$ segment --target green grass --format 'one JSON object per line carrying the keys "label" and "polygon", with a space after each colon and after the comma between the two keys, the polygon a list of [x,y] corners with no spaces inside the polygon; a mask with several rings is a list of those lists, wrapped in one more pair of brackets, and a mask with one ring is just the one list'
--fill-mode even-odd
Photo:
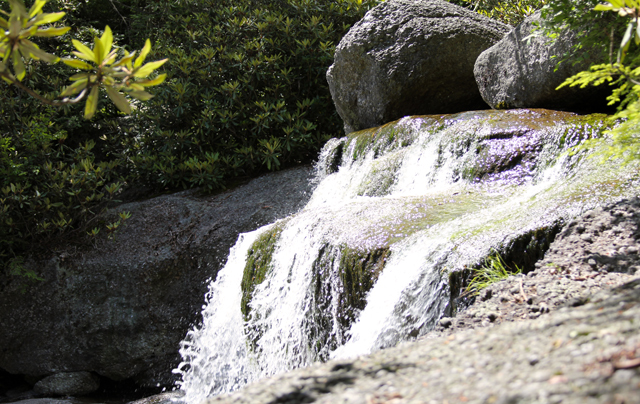
{"label": "green grass", "polygon": [[494,250],[485,260],[485,265],[477,269],[473,270],[474,275],[466,289],[466,292],[476,295],[483,289],[493,284],[494,283],[505,279],[512,275],[521,273],[521,269],[516,266],[514,270],[507,266],[498,252]]}

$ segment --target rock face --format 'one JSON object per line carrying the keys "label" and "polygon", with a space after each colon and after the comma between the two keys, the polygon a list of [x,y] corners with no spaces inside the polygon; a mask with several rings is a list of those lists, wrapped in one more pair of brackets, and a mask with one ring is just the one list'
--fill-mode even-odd
{"label": "rock face", "polygon": [[362,20],[353,26],[337,47],[334,62],[327,72],[327,78],[336,108],[343,120],[346,133],[377,126],[405,116],[457,112],[476,109],[487,109],[479,93],[473,75],[473,66],[478,55],[501,39],[510,30],[507,26],[441,0],[389,0],[369,11]]}
{"label": "rock face", "polygon": [[612,91],[607,85],[582,89],[575,87],[565,87],[560,90],[555,90],[566,79],[598,62],[593,54],[578,63],[576,56],[564,61],[558,66],[558,60],[576,44],[576,35],[572,32],[568,32],[553,42],[542,36],[529,37],[534,31],[536,21],[540,21],[540,11],[527,18],[500,41],[480,54],[475,64],[474,73],[483,99],[494,109],[527,108],[542,108],[588,112],[607,111],[606,98]]}
{"label": "rock face", "polygon": [[198,321],[208,279],[216,277],[239,233],[249,231],[295,212],[306,202],[312,170],[307,166],[261,177],[231,191],[208,197],[199,197],[192,191],[169,195],[120,206],[113,212],[129,211],[132,215],[114,241],[104,239],[91,246],[63,251],[47,260],[33,260],[27,263],[45,281],[29,283],[22,279],[3,279],[0,284],[0,368],[10,373],[40,377],[61,372],[91,371],[113,380],[131,379],[142,387],[155,387],[158,383],[166,385],[173,383],[171,370],[179,363],[178,345],[192,324]]}

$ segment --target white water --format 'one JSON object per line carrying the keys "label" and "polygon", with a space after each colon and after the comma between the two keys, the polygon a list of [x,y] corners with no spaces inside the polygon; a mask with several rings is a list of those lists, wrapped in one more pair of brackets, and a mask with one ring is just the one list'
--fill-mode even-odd
{"label": "white water", "polygon": [[[462,153],[442,148],[460,133],[476,131],[478,139],[486,128],[455,123],[435,132],[435,123],[427,120],[405,119],[398,124],[404,137],[412,139],[409,146],[401,147],[397,143],[374,144],[355,158],[356,141],[346,145],[338,172],[329,173],[331,153],[345,140],[332,140],[320,156],[315,190],[310,201],[303,211],[276,225],[283,227],[271,263],[271,269],[263,282],[256,287],[250,304],[251,316],[245,321],[240,310],[241,283],[248,250],[261,233],[275,230],[274,224],[240,236],[217,280],[211,284],[203,312],[203,324],[189,333],[182,346],[183,363],[176,372],[183,376],[179,387],[186,392],[185,400],[192,404],[209,396],[232,391],[256,379],[311,364],[316,360],[357,356],[425,334],[445,310],[450,300],[446,274],[476,264],[494,248],[518,235],[551,223],[561,217],[569,218],[603,201],[593,199],[593,189],[582,189],[588,183],[598,189],[614,179],[615,173],[601,174],[585,161],[571,168],[565,157],[550,165],[558,154],[555,144],[562,132],[561,128],[547,132],[548,142],[540,153],[542,163],[532,172],[521,171],[498,176],[488,183],[461,180],[456,173],[464,163],[476,158],[473,147]],[[367,296],[367,305],[348,330],[341,326],[345,284],[339,266],[344,246],[367,251],[390,246],[391,253],[377,281]],[[597,180],[576,174],[592,171]],[[325,301],[319,301],[317,290],[322,290]]]}

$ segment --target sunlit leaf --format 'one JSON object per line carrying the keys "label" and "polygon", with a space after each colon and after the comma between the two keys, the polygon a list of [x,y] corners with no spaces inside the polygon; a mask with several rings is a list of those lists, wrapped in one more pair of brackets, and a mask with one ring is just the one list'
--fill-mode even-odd
{"label": "sunlit leaf", "polygon": [[94,45],[93,52],[96,64],[100,65],[102,63],[103,59],[103,48],[101,40],[95,36],[94,41]]}
{"label": "sunlit leaf", "polygon": [[166,74],[160,74],[159,76],[154,79],[142,81],[135,83],[145,87],[158,85],[164,82],[166,78]]}
{"label": "sunlit leaf", "polygon": [[46,24],[50,24],[58,21],[63,18],[66,14],[65,12],[58,12],[56,13],[52,13],[42,14],[36,17],[32,22],[33,25],[38,26]]}
{"label": "sunlit leaf", "polygon": [[29,12],[29,17],[32,18],[38,14],[46,3],[46,0],[35,0],[35,1]]}
{"label": "sunlit leaf", "polygon": [[62,59],[62,62],[68,66],[84,70],[92,70],[93,66],[87,63],[77,59]]}
{"label": "sunlit leaf", "polygon": [[130,64],[131,60],[135,57],[136,52],[135,51],[130,54],[129,53],[125,51],[125,56],[112,66],[117,67]]}
{"label": "sunlit leaf", "polygon": [[40,37],[51,37],[64,35],[66,33],[72,28],[70,27],[52,27],[50,28],[42,29],[38,29],[35,33],[34,35]]}
{"label": "sunlit leaf", "polygon": [[104,60],[108,59],[109,54],[111,51],[113,41],[113,37],[112,32],[109,26],[107,25],[99,41],[101,42],[102,48],[101,62]]}
{"label": "sunlit leaf", "polygon": [[136,68],[140,67],[146,58],[151,49],[151,43],[149,39],[147,39],[143,48],[140,53],[140,55],[136,59],[134,63],[134,68]]}
{"label": "sunlit leaf", "polygon": [[73,39],[72,42],[74,46],[78,51],[79,52],[73,52],[75,55],[82,59],[97,63],[93,52],[90,48],[80,42],[80,41]]}
{"label": "sunlit leaf", "polygon": [[150,62],[139,68],[135,70],[134,77],[141,78],[145,78],[155,70],[167,62],[168,59],[163,59],[158,61],[152,62]]}

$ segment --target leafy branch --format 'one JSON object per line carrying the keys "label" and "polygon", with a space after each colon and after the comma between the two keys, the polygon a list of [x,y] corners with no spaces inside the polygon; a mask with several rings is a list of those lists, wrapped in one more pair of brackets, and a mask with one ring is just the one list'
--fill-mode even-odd
{"label": "leafy branch", "polygon": [[161,74],[151,80],[147,78],[165,63],[168,59],[143,64],[152,48],[149,39],[136,58],[136,51],[130,53],[124,50],[124,55],[118,60],[118,50],[113,48],[113,35],[110,28],[106,26],[102,36],[94,38],[93,50],[76,39],[71,40],[76,50],[72,53],[78,58],[66,58],[62,60],[66,65],[83,71],[68,78],[74,83],[65,88],[60,94],[61,100],[51,100],[42,96],[22,83],[26,75],[25,62],[32,60],[41,60],[48,63],[56,63],[62,59],[57,56],[43,51],[28,38],[35,37],[54,37],[63,35],[69,31],[70,27],[48,26],[64,18],[65,12],[43,13],[42,9],[48,0],[36,0],[31,8],[27,11],[22,0],[9,0],[11,12],[0,10],[0,13],[9,18],[0,17],[0,54],[0,78],[22,90],[44,103],[53,106],[60,106],[77,103],[86,98],[84,118],[91,119],[97,110],[100,89],[104,89],[111,100],[119,110],[126,114],[131,114],[131,106],[126,96],[142,101],[148,101],[153,95],[147,92],[145,88],[161,84],[166,79],[166,74]]}

